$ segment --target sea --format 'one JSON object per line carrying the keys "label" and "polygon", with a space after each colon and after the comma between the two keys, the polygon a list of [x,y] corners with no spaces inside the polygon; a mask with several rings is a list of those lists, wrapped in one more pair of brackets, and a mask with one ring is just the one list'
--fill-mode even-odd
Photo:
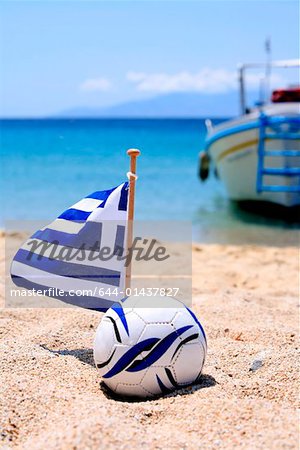
{"label": "sea", "polygon": [[[1,194],[2,192],[0,228],[10,221],[35,220],[52,221],[63,211],[83,197],[94,191],[108,189],[125,181],[129,166],[129,159],[125,152],[129,148],[139,148],[141,152],[137,166],[138,179],[137,183],[135,216],[138,221],[186,221],[191,223],[194,242],[242,244],[286,245],[295,244],[299,237],[299,224],[280,216],[272,217],[241,208],[227,199],[222,183],[213,175],[204,183],[198,179],[198,154],[204,147],[206,131],[204,119],[62,119],[12,120],[0,120]],[[212,123],[219,123],[222,119],[215,119]]]}

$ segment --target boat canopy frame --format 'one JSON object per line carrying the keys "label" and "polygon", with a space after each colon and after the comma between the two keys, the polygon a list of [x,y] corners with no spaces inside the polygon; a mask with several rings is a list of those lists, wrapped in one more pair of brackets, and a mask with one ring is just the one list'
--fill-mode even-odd
{"label": "boat canopy frame", "polygon": [[245,78],[246,70],[250,69],[265,68],[266,72],[266,78],[269,78],[271,73],[271,68],[291,68],[300,67],[300,59],[293,59],[289,60],[284,60],[274,61],[262,63],[252,63],[240,64],[238,67],[238,75],[240,95],[240,109],[242,115],[247,113],[248,109],[246,105]]}

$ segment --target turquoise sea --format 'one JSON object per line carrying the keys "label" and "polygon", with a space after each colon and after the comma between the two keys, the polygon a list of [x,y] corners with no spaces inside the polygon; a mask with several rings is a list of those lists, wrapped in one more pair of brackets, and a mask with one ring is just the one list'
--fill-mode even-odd
{"label": "turquoise sea", "polygon": [[283,242],[293,241],[298,228],[294,222],[287,223],[279,217],[275,219],[243,211],[227,199],[221,183],[212,176],[206,183],[201,183],[197,177],[199,152],[203,147],[205,136],[205,125],[203,119],[168,119],[162,120],[124,119],[46,120],[0,120],[1,181],[2,204],[0,226],[4,226],[5,220],[52,220],[64,210],[84,196],[94,191],[110,188],[124,181],[130,163],[125,151],[131,147],[138,147],[142,153],[138,161],[138,179],[136,199],[136,218],[143,220],[185,220],[193,222],[193,237],[195,241],[243,243],[278,243],[279,236]]}

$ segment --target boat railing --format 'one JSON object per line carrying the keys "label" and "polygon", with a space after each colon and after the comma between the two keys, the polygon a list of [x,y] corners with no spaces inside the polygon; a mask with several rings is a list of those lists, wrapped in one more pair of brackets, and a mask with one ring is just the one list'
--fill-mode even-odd
{"label": "boat railing", "polygon": [[[258,69],[265,68],[266,72],[266,77],[270,78],[272,68],[281,68],[283,69],[300,67],[300,59],[291,59],[289,60],[272,61],[265,63],[252,63],[240,64],[238,67],[238,73],[240,96],[240,104],[241,114],[248,113],[250,109],[247,106],[246,98],[245,77],[246,72],[250,69]],[[260,98],[260,103],[264,104],[267,97],[267,92],[261,96],[266,98]],[[266,86],[270,85],[270,80],[266,80]]]}

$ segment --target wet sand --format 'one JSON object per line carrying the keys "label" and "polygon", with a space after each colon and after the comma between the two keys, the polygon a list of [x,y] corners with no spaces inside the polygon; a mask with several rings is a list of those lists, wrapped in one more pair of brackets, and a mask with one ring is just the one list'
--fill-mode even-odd
{"label": "wet sand", "polygon": [[[197,245],[193,245],[193,307],[204,326],[208,337],[208,354],[200,384],[180,391],[163,398],[141,402],[121,402],[108,397],[99,385],[99,376],[94,366],[91,350],[96,327],[101,319],[101,313],[75,309],[1,309],[1,348],[0,419],[2,448],[37,449],[137,449],[141,448],[154,449],[298,449],[298,422],[297,413],[298,389],[298,290],[299,286],[298,249],[294,247],[281,248],[256,246]],[[1,302],[4,297],[4,256],[1,256]],[[0,242],[3,247],[3,235]]]}

